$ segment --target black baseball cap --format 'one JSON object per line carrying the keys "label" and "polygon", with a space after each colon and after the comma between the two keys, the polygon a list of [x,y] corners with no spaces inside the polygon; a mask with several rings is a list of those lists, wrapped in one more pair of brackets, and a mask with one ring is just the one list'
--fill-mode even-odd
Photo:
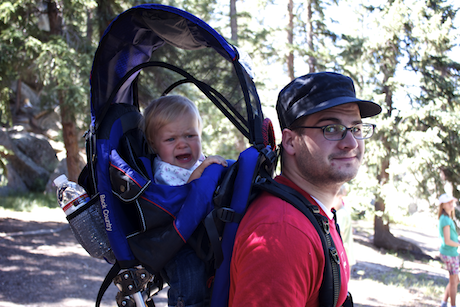
{"label": "black baseball cap", "polygon": [[276,108],[281,128],[282,129],[289,127],[298,118],[340,105],[353,102],[358,104],[360,114],[362,118],[374,116],[380,113],[382,109],[379,105],[371,101],[361,100],[356,97],[354,86],[352,79],[346,76],[332,72],[320,72],[318,73],[313,73],[302,76],[295,79],[286,86],[279,94]]}

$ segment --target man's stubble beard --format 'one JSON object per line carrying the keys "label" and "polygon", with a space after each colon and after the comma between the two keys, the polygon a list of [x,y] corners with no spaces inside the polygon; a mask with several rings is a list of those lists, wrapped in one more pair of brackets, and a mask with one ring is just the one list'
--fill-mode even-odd
{"label": "man's stubble beard", "polygon": [[[357,150],[354,153],[359,164],[355,166],[351,163],[344,165],[341,170],[333,167],[331,162],[327,164],[325,160],[316,158],[306,155],[302,155],[298,162],[300,172],[305,179],[315,185],[322,185],[326,186],[343,184],[355,178],[362,163],[362,153]],[[327,157],[327,161],[330,161],[335,158],[342,156],[342,154],[332,154]]]}

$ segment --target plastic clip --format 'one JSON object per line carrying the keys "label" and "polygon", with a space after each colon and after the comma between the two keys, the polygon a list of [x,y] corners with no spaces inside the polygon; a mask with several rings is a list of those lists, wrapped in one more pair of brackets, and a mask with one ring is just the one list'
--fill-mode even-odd
{"label": "plastic clip", "polygon": [[337,264],[340,264],[340,259],[338,253],[338,252],[335,247],[331,246],[330,248],[329,246],[329,251],[332,258]]}
{"label": "plastic clip", "polygon": [[241,215],[235,212],[233,209],[225,207],[224,207],[217,209],[217,217],[222,221],[227,223],[234,222],[238,223],[241,219]]}

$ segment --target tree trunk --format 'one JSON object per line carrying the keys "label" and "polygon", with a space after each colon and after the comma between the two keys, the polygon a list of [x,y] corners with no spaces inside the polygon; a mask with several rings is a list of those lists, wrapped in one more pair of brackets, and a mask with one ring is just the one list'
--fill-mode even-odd
{"label": "tree trunk", "polygon": [[49,2],[48,3],[48,15],[50,26],[50,30],[49,34],[52,35],[59,35],[61,34],[62,26],[61,19],[59,15],[59,11],[56,2],[52,1],[51,1]]}
{"label": "tree trunk", "polygon": [[231,39],[233,44],[237,45],[238,37],[238,29],[237,16],[236,1],[238,0],[230,0],[230,21],[231,35]]}
{"label": "tree trunk", "polygon": [[[432,259],[432,257],[424,253],[416,244],[397,238],[390,232],[389,223],[388,221],[384,222],[385,216],[385,204],[383,199],[379,198],[375,203],[375,211],[379,213],[375,215],[374,220],[374,246],[388,250],[411,253],[415,257],[418,259]],[[389,165],[388,159],[384,159],[383,164],[387,166]],[[388,177],[387,171],[383,171]],[[383,181],[388,179],[387,176]]]}
{"label": "tree trunk", "polygon": [[87,44],[90,45],[91,45],[93,33],[93,22],[92,24],[93,16],[92,9],[88,9],[87,12],[87,23],[86,36]]}
{"label": "tree trunk", "polygon": [[316,70],[316,60],[313,54],[314,50],[313,36],[313,30],[312,9],[312,0],[308,0],[306,5],[307,11],[306,29],[307,33],[306,34],[307,46],[309,53],[308,57],[309,73],[314,73]]}
{"label": "tree trunk", "polygon": [[[388,223],[384,224],[385,208],[385,203],[382,197],[378,196],[374,204],[374,207],[376,212],[374,222],[374,245],[380,248],[380,247],[388,249],[389,242],[388,242],[393,235],[390,232]],[[389,176],[387,172],[390,162],[388,155],[382,161],[380,167],[380,172],[377,177],[378,181],[381,186],[388,182]],[[382,143],[386,145],[388,143],[386,137],[382,137]]]}
{"label": "tree trunk", "polygon": [[64,104],[63,93],[59,93],[59,99],[60,111],[62,127],[64,144],[66,149],[66,158],[68,173],[68,178],[72,181],[77,182],[79,174],[81,170],[79,166],[79,153],[78,138],[76,124],[76,120],[74,114],[69,107]]}
{"label": "tree trunk", "polygon": [[113,0],[98,0],[97,3],[97,19],[99,22],[99,37],[102,38],[103,34],[115,16],[112,8],[113,4]]}
{"label": "tree trunk", "polygon": [[287,33],[289,48],[289,52],[287,56],[287,66],[288,74],[290,78],[290,80],[294,80],[295,78],[294,65],[294,54],[293,50],[294,38],[294,18],[293,9],[294,5],[293,0],[289,0],[288,7],[289,23],[288,21]]}
{"label": "tree trunk", "polygon": [[390,232],[388,223],[384,225],[383,218],[376,215],[374,222],[375,231],[374,240],[374,245],[379,248],[383,248],[383,249],[409,253],[418,259],[428,259],[432,260],[432,257],[423,252],[417,245],[408,241],[397,238],[392,234]]}
{"label": "tree trunk", "polygon": [[[76,183],[80,172],[79,163],[79,152],[76,122],[74,110],[65,104],[64,93],[59,90],[58,95],[64,144],[66,149],[68,178]],[[60,35],[62,31],[62,23],[58,7],[54,1],[50,1],[48,4],[48,15],[50,22],[50,35]]]}
{"label": "tree trunk", "polygon": [[[374,205],[376,214],[374,220],[374,245],[379,248],[383,248],[389,250],[408,252],[417,257],[432,259],[427,255],[416,245],[407,241],[397,238],[390,232],[389,223],[389,219],[385,212],[386,207],[384,199],[378,194]],[[392,88],[388,85],[389,79],[395,76],[395,70],[384,63],[381,67],[384,77],[382,82],[385,95],[385,102],[387,109],[386,117],[391,117],[393,109],[392,103],[393,93]],[[381,161],[380,172],[377,177],[380,186],[383,186],[389,182],[389,175],[387,171],[390,165],[391,145],[390,141],[387,136],[382,136],[380,140],[385,149],[386,155]]]}

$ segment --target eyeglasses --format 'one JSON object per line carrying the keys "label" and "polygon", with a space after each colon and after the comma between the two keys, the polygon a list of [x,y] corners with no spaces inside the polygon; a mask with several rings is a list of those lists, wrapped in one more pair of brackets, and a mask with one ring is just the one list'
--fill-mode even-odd
{"label": "eyeglasses", "polygon": [[343,125],[339,124],[332,124],[320,127],[306,126],[297,126],[290,129],[291,130],[302,129],[306,128],[307,129],[322,129],[324,137],[328,140],[333,141],[338,141],[342,140],[346,137],[347,131],[351,132],[355,139],[360,140],[367,139],[373,136],[374,130],[376,126],[375,124],[371,124],[359,123],[349,128]]}

